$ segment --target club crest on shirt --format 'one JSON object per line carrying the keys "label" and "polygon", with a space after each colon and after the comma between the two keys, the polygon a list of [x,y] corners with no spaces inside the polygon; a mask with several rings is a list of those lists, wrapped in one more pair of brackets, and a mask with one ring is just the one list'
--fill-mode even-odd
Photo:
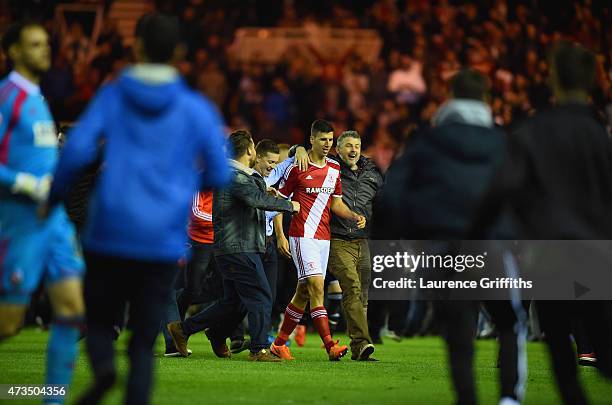
{"label": "club crest on shirt", "polygon": [[32,128],[34,141],[34,146],[41,147],[57,147],[57,134],[54,122],[52,121],[38,121],[33,124]]}

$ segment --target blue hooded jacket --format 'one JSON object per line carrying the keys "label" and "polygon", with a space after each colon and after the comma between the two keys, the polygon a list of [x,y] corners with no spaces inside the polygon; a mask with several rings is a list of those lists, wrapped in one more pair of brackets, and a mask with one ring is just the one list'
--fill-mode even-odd
{"label": "blue hooded jacket", "polygon": [[95,253],[138,260],[155,261],[173,261],[179,259],[185,250],[187,221],[189,216],[192,196],[195,190],[222,186],[229,182],[230,174],[227,160],[222,120],[213,104],[188,88],[180,77],[169,66],[138,65],[123,72],[117,80],[101,88],[69,135],[56,170],[49,200],[51,206],[62,199],[81,171],[98,158],[101,149],[103,165],[92,194],[83,235],[84,250]]}

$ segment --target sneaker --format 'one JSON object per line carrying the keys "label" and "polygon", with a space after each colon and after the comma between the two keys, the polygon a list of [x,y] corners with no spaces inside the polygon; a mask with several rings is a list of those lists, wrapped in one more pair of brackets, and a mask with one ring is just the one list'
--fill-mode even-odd
{"label": "sneaker", "polygon": [[366,344],[362,346],[361,347],[358,352],[352,354],[351,358],[352,360],[365,361],[369,361],[371,355],[374,351],[375,349],[373,344]]}
{"label": "sneaker", "polygon": [[278,346],[274,344],[273,343],[270,347],[270,353],[279,358],[279,359],[288,360],[294,360],[288,347],[284,345]]}
{"label": "sneaker", "polygon": [[383,344],[382,338],[379,336],[376,336],[372,337],[372,342],[377,345],[379,345]]}
{"label": "sneaker", "polygon": [[271,352],[265,349],[261,349],[260,351],[255,353],[251,352],[249,355],[249,361],[266,362],[282,362],[281,358],[275,356],[275,355],[271,354]]}
{"label": "sneaker", "polygon": [[[164,355],[164,357],[169,358],[182,357],[182,355],[174,348],[166,348]],[[187,349],[188,356],[190,356],[192,354],[192,350],[191,349]]]}
{"label": "sneaker", "polygon": [[117,341],[121,332],[121,327],[117,325],[113,325],[113,340]]}
{"label": "sneaker", "polygon": [[397,335],[394,331],[390,330],[388,330],[385,334],[384,336],[393,340],[397,342],[399,342],[402,340],[401,336]]}
{"label": "sneaker", "polygon": [[241,352],[250,348],[250,340],[248,339],[244,339],[242,340],[232,340],[230,344],[230,348],[229,349],[232,354],[237,354]]}
{"label": "sneaker", "polygon": [[306,326],[304,325],[297,325],[295,329],[295,337],[294,339],[296,343],[299,347],[303,347],[305,345],[306,337]]}
{"label": "sneaker", "polygon": [[587,366],[596,367],[597,365],[597,360],[595,356],[595,353],[586,353],[584,354],[579,354],[578,357],[578,364],[583,366]]}
{"label": "sneaker", "polygon": [[184,333],[180,321],[175,321],[167,325],[167,329],[172,339],[176,349],[177,349],[181,356],[188,357],[189,353],[188,352],[187,345],[188,337]]}
{"label": "sneaker", "polygon": [[338,361],[347,354],[349,348],[345,345],[339,345],[339,340],[336,340],[334,344],[329,350],[328,354],[330,362],[331,361]]}
{"label": "sneaker", "polygon": [[221,341],[211,337],[210,328],[206,328],[204,332],[211,344],[212,349],[215,355],[220,358],[227,358],[231,357],[231,353],[229,349],[226,344],[225,339]]}
{"label": "sneaker", "polygon": [[480,339],[488,339],[495,338],[497,333],[495,328],[491,325],[485,325],[485,327],[478,333],[477,338]]}

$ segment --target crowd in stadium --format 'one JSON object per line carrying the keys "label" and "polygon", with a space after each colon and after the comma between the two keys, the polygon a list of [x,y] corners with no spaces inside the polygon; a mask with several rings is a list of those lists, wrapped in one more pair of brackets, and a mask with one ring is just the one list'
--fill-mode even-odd
{"label": "crowd in stadium", "polygon": [[[572,37],[597,53],[597,85],[592,98],[603,116],[612,99],[612,42],[610,31],[605,29],[604,2],[543,2],[536,6],[529,2],[500,0],[491,2],[429,1],[398,2],[391,0],[349,2],[249,1],[226,7],[226,3],[194,0],[179,2],[158,0],[156,9],[175,13],[181,18],[182,36],[187,45],[186,57],[178,66],[193,86],[213,99],[222,110],[228,123],[234,127],[247,127],[264,137],[287,143],[302,142],[312,116],[328,119],[338,130],[355,129],[363,136],[364,149],[385,170],[404,139],[415,128],[427,127],[437,107],[445,100],[450,77],[462,66],[468,65],[488,76],[493,83],[491,104],[497,125],[509,127],[538,108],[550,104],[550,94],[546,85],[546,51],[555,40]],[[66,37],[53,36],[54,64],[42,86],[59,121],[74,120],[98,86],[114,77],[132,58],[130,50],[124,49],[114,21],[106,19],[97,43],[93,45],[86,33],[91,31],[77,22],[72,24]],[[384,43],[378,62],[369,65],[350,53],[340,61],[314,63],[294,51],[288,52],[282,64],[236,63],[230,48],[237,28],[247,26],[300,27],[310,24],[339,28],[369,28],[379,31]],[[90,62],[84,58],[90,48],[95,48],[95,57]],[[46,25],[53,32],[53,20],[49,19]]]}
{"label": "crowd in stadium", "polygon": [[[500,404],[516,405],[523,400],[528,303],[513,295],[498,301],[414,299],[408,316],[408,302],[368,301],[371,267],[368,239],[411,239],[429,241],[426,250],[456,255],[452,241],[464,239],[611,239],[612,163],[609,116],[612,98],[609,37],[604,24],[607,9],[590,2],[576,4],[568,13],[553,13],[504,0],[485,5],[394,1],[358,2],[364,7],[280,2],[276,15],[260,10],[258,0],[230,11],[220,4],[192,0],[178,6],[172,1],[156,1],[157,13],[145,14],[137,21],[133,48],[125,48],[112,20],[106,18],[97,44],[93,45],[80,22],[73,21],[62,39],[40,23],[28,21],[10,25],[2,38],[7,76],[0,83],[0,277],[0,338],[19,333],[31,297],[43,279],[54,313],[50,328],[47,382],[69,384],[78,350],[77,337],[84,336],[94,378],[79,404],[99,403],[117,379],[113,341],[128,319],[131,333],[126,403],[149,403],[152,386],[152,350],[160,331],[164,333],[167,357],[189,357],[188,338],[204,330],[216,356],[226,358],[249,349],[249,361],[277,363],[294,360],[289,342],[302,346],[306,324],[319,334],[327,359],[337,362],[350,352],[352,361],[370,361],[386,325],[393,340],[422,331],[426,311],[434,312],[449,349],[450,372],[459,404],[476,404],[473,358],[479,313],[488,312],[499,336]],[[537,302],[563,402],[587,403],[576,372],[577,357],[612,377],[611,318],[609,301]],[[351,52],[343,60],[312,63],[299,52],[289,51],[280,64],[236,63],[230,46],[236,28],[249,25],[289,27],[306,24],[376,29],[384,41],[379,59],[370,66]],[[490,258],[508,275],[517,275],[517,252],[501,249]],[[54,121],[75,120],[59,153]],[[343,312],[348,343],[333,337]],[[281,282],[281,265],[292,268]],[[245,339],[244,317],[251,340]],[[76,197],[78,219],[71,203]]]}

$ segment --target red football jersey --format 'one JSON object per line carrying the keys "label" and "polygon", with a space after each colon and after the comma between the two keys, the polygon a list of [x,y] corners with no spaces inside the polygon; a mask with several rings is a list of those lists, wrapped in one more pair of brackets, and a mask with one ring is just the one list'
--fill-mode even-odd
{"label": "red football jersey", "polygon": [[296,165],[289,166],[281,182],[279,192],[287,198],[293,194],[292,200],[300,203],[300,212],[293,215],[289,231],[289,236],[326,240],[330,240],[330,213],[331,197],[342,197],[339,163],[326,157],[326,164],[322,167],[309,163],[308,169],[302,173]]}
{"label": "red football jersey", "polygon": [[198,192],[194,194],[192,204],[192,210],[188,230],[189,237],[197,242],[211,244],[214,242],[214,234],[212,218],[213,191],[207,191],[205,192]]}

